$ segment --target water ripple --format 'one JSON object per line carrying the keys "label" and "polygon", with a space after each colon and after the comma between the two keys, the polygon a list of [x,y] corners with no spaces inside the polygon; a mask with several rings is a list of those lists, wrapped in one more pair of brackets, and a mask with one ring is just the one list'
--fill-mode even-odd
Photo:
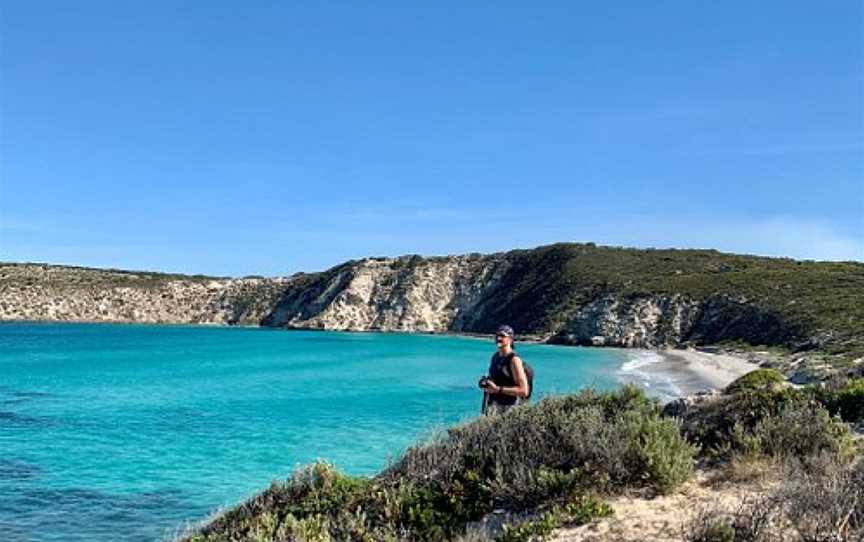
{"label": "water ripple", "polygon": [[18,460],[0,459],[0,480],[13,480],[30,479],[38,477],[42,471],[38,466],[22,461]]}
{"label": "water ripple", "polygon": [[165,525],[178,525],[189,518],[177,513],[190,505],[189,496],[179,491],[169,489],[125,495],[115,495],[84,488],[38,488],[26,489],[0,505],[0,527],[7,525],[14,526],[16,530],[12,531],[16,540],[29,540],[40,539],[38,533],[59,533],[54,539],[72,542],[117,540],[149,542],[159,539],[165,534]]}
{"label": "water ripple", "polygon": [[36,426],[43,427],[53,425],[56,423],[49,418],[43,417],[38,417],[21,414],[10,411],[0,411],[0,426],[4,425],[19,426]]}

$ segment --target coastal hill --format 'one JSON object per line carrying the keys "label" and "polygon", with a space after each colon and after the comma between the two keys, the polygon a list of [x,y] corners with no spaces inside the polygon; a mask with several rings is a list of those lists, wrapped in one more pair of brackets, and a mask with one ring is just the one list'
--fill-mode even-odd
{"label": "coastal hill", "polygon": [[353,260],[319,273],[300,273],[282,278],[190,276],[22,263],[0,263],[0,320],[107,321],[260,325],[283,328],[373,331],[488,333],[500,322],[508,322],[522,334],[552,343],[638,347],[726,345],[779,347],[785,351],[817,353],[833,365],[847,365],[864,355],[864,264],[855,262],[818,262],[728,254],[710,250],[648,250],[566,243],[486,255],[475,254],[443,257],[410,256]]}

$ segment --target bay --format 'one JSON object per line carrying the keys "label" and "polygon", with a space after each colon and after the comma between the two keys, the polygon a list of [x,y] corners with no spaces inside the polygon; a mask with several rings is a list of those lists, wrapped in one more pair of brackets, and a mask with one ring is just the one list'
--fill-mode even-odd
{"label": "bay", "polygon": [[[325,460],[350,474],[371,475],[385,467],[409,446],[453,424],[478,416],[481,398],[475,382],[485,372],[495,344],[489,339],[435,335],[331,332],[195,326],[47,323],[6,323],[0,326],[0,530],[8,541],[151,541],[169,537],[187,522],[199,521],[218,508],[236,504],[310,461]],[[617,371],[628,358],[627,351],[524,344],[516,348],[536,369],[535,398],[575,391],[585,386],[608,389],[618,384]]]}

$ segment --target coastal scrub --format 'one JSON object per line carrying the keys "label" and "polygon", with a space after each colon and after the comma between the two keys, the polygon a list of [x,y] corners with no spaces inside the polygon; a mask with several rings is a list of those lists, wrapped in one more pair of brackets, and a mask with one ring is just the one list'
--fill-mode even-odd
{"label": "coastal scrub", "polygon": [[846,457],[853,451],[853,443],[849,427],[838,417],[832,415],[816,398],[813,388],[798,389],[786,388],[770,390],[745,390],[697,405],[683,416],[682,423],[683,434],[690,442],[700,447],[700,455],[705,458],[725,462],[736,456],[808,457],[822,452]]}
{"label": "coastal scrub", "polygon": [[732,382],[725,388],[724,393],[731,394],[747,391],[770,390],[779,389],[788,385],[785,377],[778,371],[774,369],[758,369],[743,375]]}
{"label": "coastal scrub", "polygon": [[498,532],[502,540],[527,540],[532,536],[542,536],[556,526],[582,523],[611,512],[600,499],[633,487],[661,493],[671,491],[691,476],[696,449],[682,438],[677,420],[660,418],[660,405],[632,385],[615,391],[600,393],[590,390],[571,396],[545,399],[536,404],[518,406],[504,415],[486,417],[452,428],[446,435],[411,448],[399,461],[374,478],[350,477],[323,463],[298,470],[289,480],[273,484],[268,490],[219,517],[185,539],[191,542],[242,540],[448,540],[462,535],[491,512],[502,510],[529,517]]}

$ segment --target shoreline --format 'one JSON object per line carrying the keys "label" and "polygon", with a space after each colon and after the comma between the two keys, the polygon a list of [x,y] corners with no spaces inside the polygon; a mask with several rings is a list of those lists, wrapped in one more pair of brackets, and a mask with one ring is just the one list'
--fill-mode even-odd
{"label": "shoreline", "polygon": [[650,389],[661,389],[661,394],[671,399],[713,390],[721,390],[733,381],[747,373],[760,368],[758,364],[741,357],[725,353],[713,353],[692,349],[685,349],[663,348],[665,349],[642,350],[643,357],[632,360],[629,372],[625,363],[621,377],[626,381],[631,381]]}
{"label": "shoreline", "polygon": [[[709,352],[697,349],[649,348],[556,344],[554,346],[577,347],[595,349],[612,349],[634,354],[618,371],[619,380],[623,383],[633,382],[650,391],[662,390],[656,393],[670,399],[714,389],[721,390],[734,380],[746,373],[761,368],[758,364],[734,354]],[[107,324],[220,328],[267,329],[286,331],[330,331],[352,333],[378,333],[440,336],[484,340],[489,338],[488,334],[446,331],[442,332],[391,330],[325,330],[313,328],[290,328],[243,324],[230,324],[218,322],[148,322],[124,320],[0,320],[0,324],[11,323]],[[549,345],[541,336],[528,335],[516,338],[520,344]]]}

